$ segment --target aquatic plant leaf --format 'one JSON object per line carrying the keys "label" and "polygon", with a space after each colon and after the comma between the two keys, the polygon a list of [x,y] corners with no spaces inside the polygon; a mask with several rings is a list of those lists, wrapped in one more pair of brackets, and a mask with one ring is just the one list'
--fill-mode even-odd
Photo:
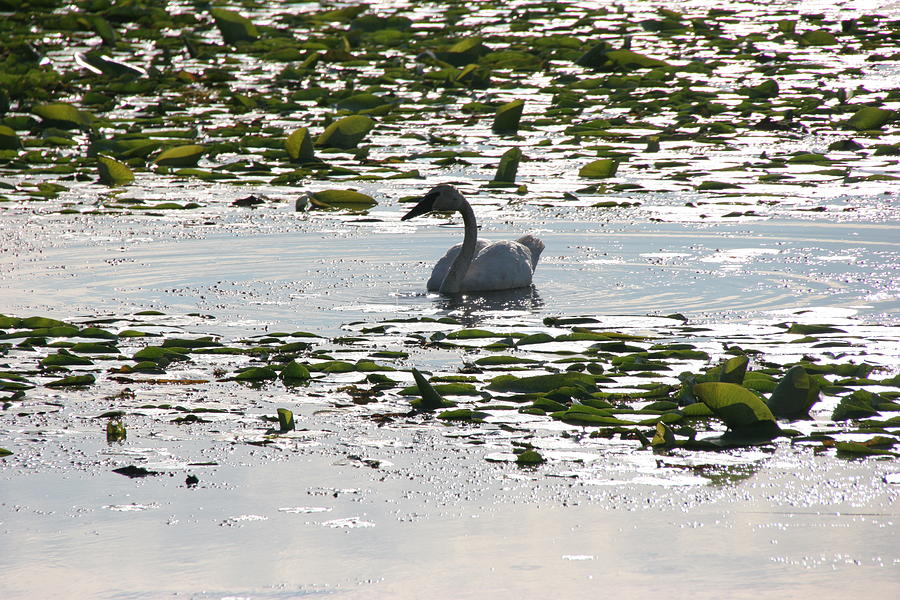
{"label": "aquatic plant leaf", "polygon": [[0,150],[17,150],[21,148],[22,144],[15,130],[5,125],[0,125]]}
{"label": "aquatic plant leaf", "polygon": [[649,444],[655,448],[671,448],[677,445],[673,431],[664,422],[660,421],[656,423],[655,434]]}
{"label": "aquatic plant leaf", "polygon": [[825,29],[817,29],[819,30],[808,31],[801,34],[799,40],[803,45],[820,46],[834,45],[838,43],[836,38],[833,33]]}
{"label": "aquatic plant leaf", "polygon": [[844,421],[852,419],[860,419],[878,415],[875,405],[878,400],[878,396],[866,390],[857,390],[846,396],[842,397],[838,405],[834,410],[831,416],[832,421]]}
{"label": "aquatic plant leaf", "polygon": [[289,135],[285,143],[286,149],[292,161],[303,162],[310,162],[315,160],[314,149],[313,143],[308,128],[303,127],[296,130]]}
{"label": "aquatic plant leaf", "polygon": [[519,124],[524,108],[525,101],[521,99],[517,99],[503,105],[498,108],[493,121],[492,130],[496,133],[514,133],[518,131]]}
{"label": "aquatic plant leaf", "polygon": [[776,417],[792,419],[808,417],[810,408],[819,400],[819,386],[816,380],[808,375],[802,365],[795,365],[787,372],[778,384],[766,403]]}
{"label": "aquatic plant leaf", "polygon": [[851,441],[836,441],[834,446],[838,453],[855,456],[900,456],[900,454],[882,448],[878,448],[875,444]]}
{"label": "aquatic plant leaf", "polygon": [[278,376],[277,372],[268,367],[250,367],[242,371],[232,378],[237,381],[248,382],[258,382],[276,379]]}
{"label": "aquatic plant leaf", "polygon": [[667,62],[657,59],[630,50],[622,49],[617,50],[610,50],[605,53],[605,58],[614,65],[620,68],[632,68],[639,67],[643,68],[662,67],[666,67],[670,66]]}
{"label": "aquatic plant leaf", "polygon": [[442,412],[436,416],[438,419],[450,421],[454,421],[477,422],[482,420],[488,413],[467,409],[456,409]]}
{"label": "aquatic plant leaf", "polygon": [[519,163],[523,154],[519,148],[509,148],[501,157],[500,162],[493,181],[507,183],[514,183]]}
{"label": "aquatic plant leaf", "polygon": [[305,381],[311,378],[310,372],[308,368],[294,361],[292,361],[285,365],[280,374],[281,379],[287,384],[295,382]]}
{"label": "aquatic plant leaf", "polygon": [[340,119],[330,124],[315,142],[315,146],[343,149],[351,149],[356,147],[374,127],[376,121],[364,115],[351,115]]}
{"label": "aquatic plant leaf", "polygon": [[613,159],[601,159],[591,162],[581,167],[578,174],[580,177],[591,178],[607,178],[615,175],[619,164],[617,160]]}
{"label": "aquatic plant leaf", "polygon": [[13,454],[13,452],[5,448],[0,448],[0,457],[8,456]]}
{"label": "aquatic plant leaf", "polygon": [[84,128],[90,125],[93,120],[93,116],[88,112],[80,110],[71,104],[65,103],[51,103],[34,106],[31,112],[40,117],[47,125],[64,129],[77,129]]}
{"label": "aquatic plant leaf", "polygon": [[156,165],[175,167],[192,167],[196,166],[199,160],[206,150],[205,146],[192,144],[170,148],[160,153],[154,161]]}
{"label": "aquatic plant leaf", "polygon": [[95,376],[92,374],[87,374],[83,375],[75,375],[69,376],[47,383],[45,387],[63,387],[86,386],[95,383]]}
{"label": "aquatic plant leaf", "polygon": [[81,366],[92,365],[94,362],[86,358],[75,356],[65,351],[61,350],[56,354],[49,355],[40,360],[40,365],[43,367],[73,366]]}
{"label": "aquatic plant leaf", "polygon": [[856,111],[847,122],[848,127],[858,130],[872,130],[879,129],[888,122],[895,118],[896,114],[894,110],[865,106]]}
{"label": "aquatic plant leaf", "polygon": [[216,25],[220,31],[224,40],[228,44],[236,44],[240,42],[256,40],[259,36],[257,29],[253,23],[245,17],[234,11],[222,8],[212,8],[210,11]]}
{"label": "aquatic plant leaf", "polygon": [[414,408],[427,411],[432,411],[441,408],[447,408],[456,406],[456,403],[447,400],[440,396],[423,375],[417,369],[413,368],[412,373],[416,383],[421,398],[411,401]]}
{"label": "aquatic plant leaf", "polygon": [[293,414],[291,410],[284,408],[278,408],[277,411],[280,432],[283,433],[294,430],[295,426]]}
{"label": "aquatic plant leaf", "polygon": [[716,416],[722,419],[730,430],[740,434],[749,434],[772,437],[777,436],[780,431],[775,421],[775,417],[767,406],[756,394],[736,384],[720,382],[699,383],[693,387],[694,394],[714,412]]}
{"label": "aquatic plant leaf", "polygon": [[741,93],[752,99],[769,98],[773,98],[777,96],[779,92],[779,87],[777,82],[772,79],[768,79],[755,86],[747,87],[740,90]]}
{"label": "aquatic plant leaf", "polygon": [[126,426],[121,417],[122,416],[116,416],[110,418],[106,425],[106,435],[107,443],[121,442],[127,439],[127,431]]}
{"label": "aquatic plant leaf", "polygon": [[494,378],[487,387],[488,390],[503,392],[530,393],[545,393],[563,387],[573,387],[590,392],[596,391],[596,384],[593,376],[584,373],[572,372],[561,373],[520,378],[510,375],[505,375]]}
{"label": "aquatic plant leaf", "polygon": [[728,360],[720,367],[719,378],[719,382],[738,384],[742,384],[749,362],[749,358],[745,355],[739,355]]}
{"label": "aquatic plant leaf", "polygon": [[72,327],[63,321],[62,321],[46,317],[41,317],[35,316],[22,319],[18,325],[24,328],[37,330],[40,329],[50,329],[60,327]]}
{"label": "aquatic plant leaf", "polygon": [[111,186],[115,186],[124,185],[130,183],[134,180],[134,174],[127,165],[112,158],[102,156],[98,158],[98,168],[100,181],[106,185]]}
{"label": "aquatic plant leaf", "polygon": [[518,364],[535,364],[540,362],[534,359],[504,355],[493,355],[479,358],[474,361],[476,365],[481,366],[515,365]]}
{"label": "aquatic plant leaf", "polygon": [[541,464],[546,461],[540,453],[532,449],[528,449],[517,455],[516,462],[517,466],[533,466]]}
{"label": "aquatic plant leaf", "polygon": [[352,190],[323,190],[309,194],[309,197],[311,205],[318,208],[350,208],[359,210],[373,206],[377,204],[374,198],[366,194]]}

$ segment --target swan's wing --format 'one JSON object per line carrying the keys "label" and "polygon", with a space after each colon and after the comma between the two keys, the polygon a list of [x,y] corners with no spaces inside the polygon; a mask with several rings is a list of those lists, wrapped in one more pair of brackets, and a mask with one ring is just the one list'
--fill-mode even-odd
{"label": "swan's wing", "polygon": [[[426,286],[429,291],[438,291],[447,275],[449,270],[462,248],[462,242],[451,247],[447,252],[435,265]],[[476,257],[486,247],[490,245],[489,240],[479,239],[476,242],[476,248],[475,253]]]}
{"label": "swan's wing", "polygon": [[531,259],[532,271],[536,270],[537,265],[541,254],[545,247],[544,243],[538,238],[529,234],[524,236],[523,236],[516,241],[526,247],[530,251]]}
{"label": "swan's wing", "polygon": [[520,243],[511,241],[502,241],[486,245],[476,256],[468,270],[463,285],[463,291],[487,291],[519,288],[531,285],[533,272],[531,251]]}

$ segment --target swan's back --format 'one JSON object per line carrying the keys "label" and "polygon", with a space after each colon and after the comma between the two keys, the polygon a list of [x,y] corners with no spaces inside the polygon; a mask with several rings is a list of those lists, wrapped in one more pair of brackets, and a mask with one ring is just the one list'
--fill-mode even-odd
{"label": "swan's back", "polygon": [[[528,235],[517,241],[490,242],[486,240],[477,240],[476,254],[465,275],[462,291],[495,291],[531,286],[533,272],[544,246],[538,238]],[[438,291],[463,244],[456,244],[436,263],[426,287],[430,291]]]}

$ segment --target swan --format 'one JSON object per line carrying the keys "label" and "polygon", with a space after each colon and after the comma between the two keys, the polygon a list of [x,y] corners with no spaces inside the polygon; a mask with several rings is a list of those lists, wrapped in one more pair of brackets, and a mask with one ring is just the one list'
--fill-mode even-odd
{"label": "swan", "polygon": [[463,292],[480,292],[506,290],[531,286],[533,274],[545,245],[541,240],[531,235],[526,235],[515,241],[491,242],[477,238],[477,227],[473,209],[459,191],[450,184],[439,184],[422,197],[418,202],[401,220],[405,220],[434,211],[439,212],[459,212],[462,216],[465,228],[464,242],[455,245],[437,262],[427,283],[427,289],[445,294],[457,294]]}

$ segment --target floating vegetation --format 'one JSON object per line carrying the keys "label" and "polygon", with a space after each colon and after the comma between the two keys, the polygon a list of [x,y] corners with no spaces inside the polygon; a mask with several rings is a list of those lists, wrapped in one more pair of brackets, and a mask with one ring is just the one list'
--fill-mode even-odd
{"label": "floating vegetation", "polygon": [[[341,180],[373,181],[443,174],[446,168],[475,156],[504,154],[513,135],[528,165],[505,154],[494,182],[527,184],[542,172],[560,174],[572,194],[579,188],[578,177],[608,180],[620,190],[719,194],[765,183],[770,193],[802,199],[806,186],[826,182],[853,192],[883,180],[893,164],[890,151],[898,128],[896,88],[867,86],[867,75],[897,64],[896,22],[874,12],[849,21],[750,4],[723,9],[686,6],[681,13],[638,5],[617,10],[574,3],[525,3],[514,19],[499,18],[472,3],[423,15],[413,9],[356,5],[321,12],[316,5],[242,6],[187,13],[171,7],[70,6],[53,2],[53,19],[44,7],[17,6],[17,14],[34,26],[25,30],[15,18],[2,24],[4,53],[0,92],[0,173],[37,186],[17,185],[3,195],[35,203],[62,197],[70,205],[87,202],[84,187],[126,185],[136,176],[151,186],[177,185],[175,179],[282,186]],[[112,204],[112,211],[167,210],[175,205]],[[518,201],[543,204],[546,195],[523,186]],[[858,137],[836,147],[832,138],[849,133]],[[188,212],[204,207],[204,202],[177,204]],[[846,55],[858,56],[857,66],[845,66]],[[463,128],[474,136],[466,142],[458,133]],[[809,170],[808,165],[829,165],[829,170]],[[760,214],[733,210],[737,218]],[[728,179],[709,179],[712,170]]]}
{"label": "floating vegetation", "polygon": [[[152,326],[154,316],[107,319],[102,330],[89,322],[0,316],[6,340],[32,339],[39,332],[43,343],[3,347],[7,364],[0,376],[0,392],[19,420],[60,414],[60,407],[45,408],[49,398],[60,398],[66,408],[84,394],[103,394],[112,400],[105,432],[108,443],[126,440],[125,418],[130,415],[152,416],[152,421],[199,427],[213,415],[230,419],[250,417],[245,407],[213,402],[193,405],[149,404],[141,397],[151,390],[190,386],[200,393],[215,386],[248,384],[266,396],[295,399],[294,407],[276,406],[278,429],[268,429],[274,418],[262,415],[235,430],[234,437],[252,444],[293,443],[307,434],[295,429],[295,412],[307,402],[331,404],[337,411],[364,404],[371,418],[400,420],[411,425],[433,422],[448,427],[514,431],[507,454],[488,453],[485,459],[531,466],[554,464],[554,454],[539,452],[556,431],[587,434],[585,452],[604,453],[602,446],[592,446],[588,440],[617,438],[638,443],[633,452],[678,452],[783,445],[801,450],[811,445],[840,457],[895,457],[891,447],[900,441],[900,386],[893,356],[841,343],[857,336],[856,328],[872,329],[864,323],[765,325],[730,336],[691,327],[679,319],[655,318],[652,325],[637,319],[627,326],[608,327],[603,317],[551,318],[523,327],[495,320],[491,330],[462,327],[445,318],[446,332],[434,332],[434,319],[423,318],[348,325],[351,336],[333,338],[305,337],[309,342],[289,342],[300,333],[271,333],[260,339],[222,340],[216,336],[167,334],[161,342],[148,344],[152,339],[118,334]],[[470,355],[465,365],[447,366],[427,377],[415,365],[418,358],[461,349]],[[836,362],[813,359],[811,350],[826,340],[844,351]],[[126,435],[131,440],[145,435],[146,422],[133,422]],[[133,478],[149,475],[128,466],[121,473]],[[81,360],[78,348],[93,358]],[[282,441],[267,437],[273,430]],[[335,360],[340,353],[353,360]]]}

